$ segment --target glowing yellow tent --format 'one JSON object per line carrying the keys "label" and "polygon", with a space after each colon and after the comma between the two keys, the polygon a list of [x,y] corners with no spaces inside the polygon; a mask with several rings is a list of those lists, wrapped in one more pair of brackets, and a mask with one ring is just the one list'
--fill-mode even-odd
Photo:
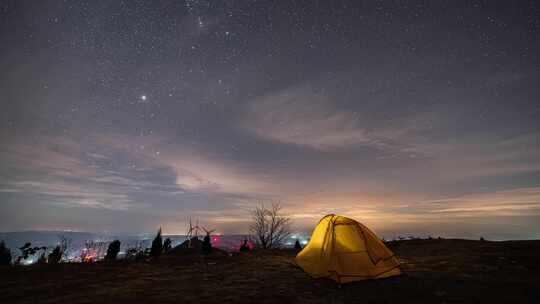
{"label": "glowing yellow tent", "polygon": [[399,261],[377,236],[365,226],[355,220],[341,216],[331,214],[322,218],[314,230],[310,240],[306,246],[296,257],[297,264],[313,277],[318,278],[327,277],[333,279],[339,283],[343,283],[360,280],[382,278],[401,274]]}

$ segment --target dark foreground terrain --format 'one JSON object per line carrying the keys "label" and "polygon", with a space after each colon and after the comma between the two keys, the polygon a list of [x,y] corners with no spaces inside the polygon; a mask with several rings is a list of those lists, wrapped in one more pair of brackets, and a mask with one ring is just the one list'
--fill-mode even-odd
{"label": "dark foreground terrain", "polygon": [[0,303],[244,303],[540,303],[540,241],[487,242],[460,240],[410,240],[393,242],[388,245],[401,258],[404,275],[400,277],[351,283],[339,286],[332,281],[312,279],[294,264],[295,253],[291,251],[282,251],[236,255],[216,255],[205,258],[198,256],[164,256],[159,261],[139,263],[123,263],[65,264],[54,266],[13,267],[0,269]]}

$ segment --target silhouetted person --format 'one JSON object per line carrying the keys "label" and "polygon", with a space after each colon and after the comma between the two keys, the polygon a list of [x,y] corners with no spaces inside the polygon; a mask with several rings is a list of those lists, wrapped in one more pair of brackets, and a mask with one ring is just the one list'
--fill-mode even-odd
{"label": "silhouetted person", "polygon": [[201,248],[202,250],[202,254],[207,255],[211,253],[212,249],[212,247],[210,239],[210,235],[208,234],[204,237]]}
{"label": "silhouetted person", "polygon": [[244,239],[243,243],[240,248],[239,251],[242,252],[248,252],[250,251],[250,247],[248,245],[248,240],[246,239]]}
{"label": "silhouetted person", "polygon": [[172,242],[170,238],[166,238],[163,245],[163,252],[167,253],[168,252],[172,249]]}
{"label": "silhouetted person", "polygon": [[10,265],[12,260],[12,257],[10,249],[6,247],[5,243],[2,240],[0,243],[0,265]]}
{"label": "silhouetted person", "polygon": [[109,244],[105,258],[106,261],[115,261],[117,257],[120,250],[121,243],[119,240],[115,240]]}
{"label": "silhouetted person", "polygon": [[47,263],[50,264],[56,264],[60,263],[63,253],[61,246],[57,245],[54,249],[48,256]]}

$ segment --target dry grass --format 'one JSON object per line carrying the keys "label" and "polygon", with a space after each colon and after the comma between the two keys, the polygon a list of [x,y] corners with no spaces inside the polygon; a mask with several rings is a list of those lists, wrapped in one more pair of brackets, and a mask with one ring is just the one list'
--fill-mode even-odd
{"label": "dry grass", "polygon": [[164,256],[159,261],[146,263],[123,263],[67,264],[52,266],[37,266],[0,269],[0,303],[243,303],[540,303],[539,272],[540,241],[506,242],[488,242],[457,240],[408,240],[388,244],[402,260],[405,274],[400,277],[351,283],[340,286],[329,280],[313,280],[294,264],[294,251],[277,251],[233,256],[219,255],[204,258],[200,256]]}

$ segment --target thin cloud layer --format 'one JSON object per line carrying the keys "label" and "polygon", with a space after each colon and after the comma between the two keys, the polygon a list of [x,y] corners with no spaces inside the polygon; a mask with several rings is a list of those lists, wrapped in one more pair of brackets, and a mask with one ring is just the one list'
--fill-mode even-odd
{"label": "thin cloud layer", "polygon": [[332,102],[329,97],[309,86],[302,86],[288,89],[254,100],[246,111],[243,126],[250,132],[254,133],[262,138],[277,142],[308,147],[321,150],[342,150],[357,145],[364,145],[374,147],[384,146],[385,144],[382,139],[361,126],[360,116],[350,111],[333,109]]}

